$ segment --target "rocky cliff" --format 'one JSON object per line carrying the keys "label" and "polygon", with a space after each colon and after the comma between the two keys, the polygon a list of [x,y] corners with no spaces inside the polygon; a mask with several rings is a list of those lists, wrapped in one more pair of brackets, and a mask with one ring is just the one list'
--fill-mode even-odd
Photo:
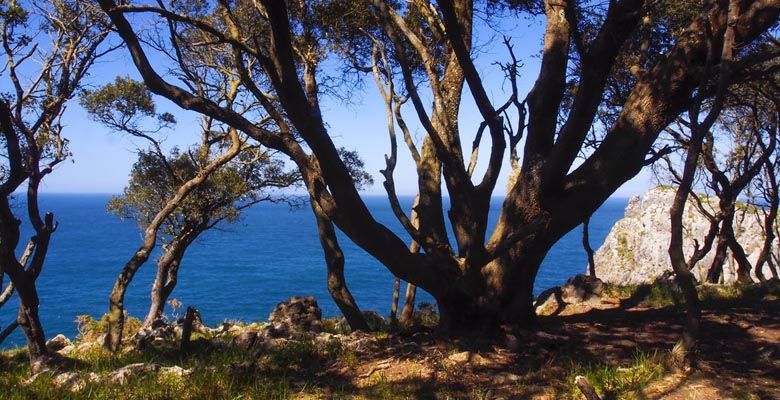
{"label": "rocky cliff", "polygon": [[[668,247],[670,239],[670,224],[669,209],[675,193],[674,187],[657,187],[650,190],[641,197],[635,196],[631,198],[626,208],[624,217],[615,224],[602,245],[595,253],[596,275],[606,282],[618,284],[638,284],[650,282],[665,272],[671,270],[668,253]],[[744,248],[752,264],[756,260],[763,244],[763,221],[758,211],[745,206],[738,208],[735,220],[735,231],[738,241]],[[701,241],[709,228],[709,222],[701,213],[691,199],[683,217],[685,228],[684,236],[686,257],[693,252],[695,239]],[[693,271],[698,280],[703,281],[714,256],[714,244],[713,250],[696,265]],[[730,283],[736,280],[736,262],[730,253],[724,266],[724,283]],[[769,268],[765,265],[763,271],[765,276],[772,277]],[[716,200],[712,199],[710,208],[717,207]]]}

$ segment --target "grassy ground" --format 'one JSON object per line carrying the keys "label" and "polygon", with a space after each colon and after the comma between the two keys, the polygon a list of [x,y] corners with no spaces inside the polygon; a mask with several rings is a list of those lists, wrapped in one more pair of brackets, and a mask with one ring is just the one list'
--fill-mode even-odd
{"label": "grassy ground", "polygon": [[[77,359],[74,370],[103,376],[103,383],[91,383],[75,394],[65,387],[57,389],[52,381],[54,375],[45,375],[25,386],[30,374],[24,350],[5,351],[0,357],[0,398],[7,399],[343,399],[513,399],[517,398],[578,399],[582,397],[574,383],[574,376],[585,375],[605,399],[700,398],[724,398],[749,399],[780,398],[779,366],[780,320],[776,289],[749,287],[722,288],[702,287],[699,293],[705,303],[700,371],[693,375],[676,375],[667,366],[669,351],[679,335],[682,322],[678,295],[673,286],[658,285],[642,288],[609,288],[609,292],[618,300],[613,306],[541,318],[539,329],[498,341],[477,343],[441,342],[424,331],[410,337],[384,332],[338,336],[325,342],[309,340],[284,342],[261,352],[241,350],[227,338],[197,337],[189,354],[183,357],[174,346],[128,351],[113,357],[98,346],[68,354]],[[147,372],[123,386],[106,382],[108,374],[121,366],[139,362],[182,367],[193,372],[182,377]],[[103,328],[100,321],[82,321],[84,341],[95,339]],[[335,334],[336,323],[325,323]]]}

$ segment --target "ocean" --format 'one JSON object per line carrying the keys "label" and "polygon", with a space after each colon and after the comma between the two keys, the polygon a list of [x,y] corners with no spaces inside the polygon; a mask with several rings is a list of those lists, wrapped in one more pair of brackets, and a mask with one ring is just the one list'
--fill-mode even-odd
{"label": "ocean", "polygon": [[[226,320],[256,321],[265,319],[277,303],[295,295],[315,295],[325,316],[338,316],[338,309],[327,293],[324,258],[317,238],[316,224],[308,205],[295,209],[282,204],[260,204],[244,212],[242,219],[234,224],[221,225],[201,236],[188,250],[180,268],[178,284],[171,297],[179,300],[185,306],[194,306],[200,311],[205,323],[212,326]],[[40,314],[47,338],[62,333],[72,338],[77,334],[75,319],[82,314],[98,318],[107,311],[109,293],[117,274],[141,242],[141,232],[134,222],[121,220],[105,210],[111,196],[107,194],[43,194],[40,200],[42,210],[52,211],[59,225],[52,238],[48,256],[37,285],[40,299]],[[376,310],[385,316],[389,313],[393,282],[392,276],[381,264],[341,235],[340,244],[345,254],[347,283],[362,310]],[[587,259],[581,243],[581,228],[576,228],[559,241],[544,260],[536,281],[536,293],[563,283],[568,277],[586,271]],[[130,316],[143,318],[149,306],[149,292],[154,276],[156,254],[138,272],[126,296],[125,303]],[[628,199],[613,198],[606,201],[590,220],[590,240],[594,250],[600,246],[614,223],[622,217]],[[365,200],[377,220],[400,234],[404,230],[394,217],[385,197],[368,195]],[[0,310],[0,327],[4,327],[15,318],[17,302],[14,298]],[[21,330],[17,331],[1,345],[5,348],[25,345]],[[501,206],[501,199],[495,198],[491,206],[490,224],[495,223]],[[19,252],[30,236],[31,228],[24,224]],[[418,302],[434,302],[427,293],[418,293]],[[412,197],[403,197],[402,202],[407,210],[411,207]],[[23,198],[17,198],[17,206],[22,212]]]}

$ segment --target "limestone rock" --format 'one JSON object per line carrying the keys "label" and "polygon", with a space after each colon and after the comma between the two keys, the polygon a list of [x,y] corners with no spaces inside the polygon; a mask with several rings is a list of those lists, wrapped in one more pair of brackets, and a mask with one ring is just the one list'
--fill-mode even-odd
{"label": "limestone rock", "polygon": [[178,336],[176,332],[176,324],[168,324],[161,320],[156,320],[150,327],[142,328],[135,336],[136,346],[142,349],[154,343],[160,345],[164,343],[171,344],[176,344],[178,340]]}
{"label": "limestone rock", "polygon": [[72,346],[72,342],[68,338],[61,334],[59,334],[47,341],[46,344],[47,349],[51,352],[56,352],[68,346]]}
{"label": "limestone rock", "polygon": [[163,376],[180,378],[188,376],[192,373],[192,369],[186,369],[179,366],[173,366],[169,367],[164,367],[160,368],[159,372],[160,376]]}
{"label": "limestone rock", "polygon": [[561,289],[561,298],[565,303],[572,304],[588,303],[589,304],[596,304],[600,303],[600,298],[603,291],[603,282],[599,279],[595,277],[580,274],[568,279]]}
{"label": "limestone rock", "polygon": [[108,380],[112,383],[120,385],[124,385],[134,378],[145,373],[158,371],[161,367],[156,364],[136,363],[127,365],[112,372],[108,375]]}
{"label": "limestone rock", "polygon": [[297,296],[289,299],[278,304],[267,318],[275,330],[282,330],[286,329],[292,332],[318,332],[322,331],[322,322],[321,324],[322,313],[315,298],[312,296],[303,297]]}
{"label": "limestone rock", "polygon": [[564,309],[566,305],[562,298],[561,287],[553,287],[553,288],[546,290],[539,295],[535,303],[535,310],[537,315],[554,315],[559,313]]}
{"label": "limestone rock", "polygon": [[78,392],[82,390],[86,387],[87,382],[79,373],[75,372],[65,372],[57,375],[53,378],[52,383],[55,387],[60,388],[68,388],[68,390],[74,393]]}
{"label": "limestone rock", "polygon": [[[669,212],[676,189],[672,187],[656,187],[644,194],[642,198],[635,196],[630,199],[623,218],[615,224],[602,245],[595,254],[596,276],[608,283],[624,285],[634,285],[653,282],[656,278],[671,269],[668,252],[670,237],[670,221]],[[737,240],[743,247],[751,262],[755,263],[763,243],[763,222],[761,214],[745,205],[738,205],[734,225]],[[696,206],[694,199],[690,199],[683,216],[684,229],[684,252],[689,256],[694,250],[694,240],[702,241],[709,227],[709,222]],[[697,264],[692,271],[697,280],[704,281],[714,255],[714,249]],[[722,278],[724,283],[733,283],[736,279],[737,263],[729,253],[724,265]],[[710,199],[702,196],[703,204],[711,210],[717,210],[717,199]],[[772,276],[767,265],[763,270],[765,276]]]}
{"label": "limestone rock", "polygon": [[477,353],[469,351],[465,351],[463,352],[455,353],[447,357],[447,361],[452,364],[458,364],[460,365],[468,363],[476,365],[486,365],[491,361]]}

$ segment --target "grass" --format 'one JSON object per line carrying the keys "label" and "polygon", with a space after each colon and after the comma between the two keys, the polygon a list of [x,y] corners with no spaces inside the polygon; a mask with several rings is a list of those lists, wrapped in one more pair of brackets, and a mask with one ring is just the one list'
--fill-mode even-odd
{"label": "grass", "polygon": [[576,375],[584,375],[604,399],[643,399],[642,389],[646,388],[650,383],[662,377],[665,373],[666,353],[662,354],[657,352],[647,352],[637,349],[631,363],[626,366],[615,366],[604,364],[581,365],[573,364],[569,373],[569,398],[580,398],[580,392],[574,382]]}
{"label": "grass", "polygon": [[[80,392],[72,393],[66,388],[56,388],[52,382],[54,375],[44,375],[29,386],[21,384],[30,376],[25,349],[0,352],[0,398],[5,399],[251,399],[331,398],[356,399],[411,399],[435,395],[439,398],[476,399],[486,398],[493,389],[489,375],[464,375],[463,366],[444,362],[448,356],[461,350],[456,344],[440,343],[431,351],[414,357],[426,357],[427,365],[418,359],[407,364],[407,375],[400,381],[388,371],[379,370],[365,379],[357,378],[371,365],[388,357],[383,351],[396,337],[384,331],[372,334],[377,353],[356,352],[339,340],[279,341],[277,345],[263,352],[250,352],[231,347],[229,337],[194,339],[190,356],[181,356],[175,348],[150,348],[111,355],[97,345],[76,355],[80,361],[74,370],[83,374],[96,373],[105,378],[113,370],[132,363],[153,363],[163,366],[178,366],[193,371],[185,378],[149,372],[133,379],[128,386],[120,386],[106,382],[89,384]],[[560,353],[554,353],[537,369],[520,373],[519,379],[508,384],[512,393],[523,394],[553,391],[553,398],[582,399],[574,383],[574,376],[585,375],[605,399],[624,399],[643,398],[642,390],[667,374],[665,367],[669,352],[637,350],[631,358],[617,365],[603,362],[598,358],[568,358]],[[699,295],[705,304],[752,302],[778,295],[778,285],[760,285],[719,287],[704,285],[699,287]],[[682,297],[674,285],[669,282],[638,287],[606,287],[608,295],[621,298],[640,297],[641,304],[657,306],[679,305]],[[98,341],[106,328],[105,319],[80,318],[80,340]],[[327,332],[339,333],[340,326],[336,319],[323,322]],[[430,325],[436,321],[435,313],[425,312],[416,316]],[[423,368],[433,368],[436,372],[432,381],[421,372]],[[746,391],[740,398],[755,398]],[[129,318],[131,326],[139,322]]]}
{"label": "grass", "polygon": [[[768,281],[760,284],[743,284],[723,285],[701,284],[697,286],[698,296],[704,306],[717,306],[721,304],[727,304],[732,305],[736,303],[751,304],[780,297],[780,286],[775,282]],[[606,296],[625,300],[630,299],[633,304],[637,306],[658,308],[663,307],[683,307],[685,302],[682,293],[677,285],[673,281],[661,280],[651,284],[618,286],[606,283],[604,291]]]}

